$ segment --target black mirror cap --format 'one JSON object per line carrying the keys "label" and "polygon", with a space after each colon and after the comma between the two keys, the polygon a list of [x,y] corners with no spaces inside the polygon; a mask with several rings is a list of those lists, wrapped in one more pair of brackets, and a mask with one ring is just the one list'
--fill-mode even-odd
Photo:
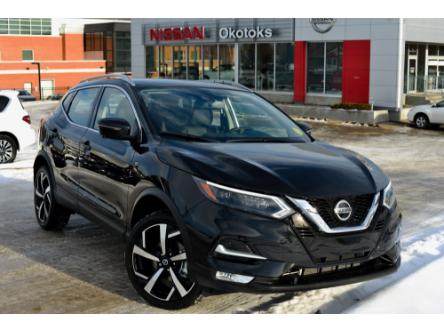
{"label": "black mirror cap", "polygon": [[312,126],[310,124],[303,122],[299,122],[297,123],[302,130],[307,134],[311,134],[312,130]]}
{"label": "black mirror cap", "polygon": [[134,138],[131,134],[131,127],[129,123],[125,119],[117,118],[105,118],[100,120],[98,124],[100,133],[104,138],[116,139],[117,140],[131,140]]}

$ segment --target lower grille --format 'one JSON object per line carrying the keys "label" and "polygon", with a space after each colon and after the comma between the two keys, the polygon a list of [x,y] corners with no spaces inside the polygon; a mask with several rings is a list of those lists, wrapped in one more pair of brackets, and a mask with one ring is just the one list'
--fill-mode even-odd
{"label": "lower grille", "polygon": [[[308,201],[318,212],[323,219],[329,226],[330,228],[341,227],[345,224],[348,226],[357,226],[361,224],[365,218],[371,206],[375,194],[367,194],[351,197],[330,198],[322,199],[312,199]],[[338,201],[343,199],[347,200],[350,204],[352,208],[352,215],[348,221],[344,222],[338,219],[334,212],[334,208]]]}
{"label": "lower grille", "polygon": [[321,268],[306,268],[302,269],[301,273],[301,277],[311,276],[316,275],[321,275],[334,272],[341,271],[354,268],[359,266],[362,264],[360,263],[354,263],[350,264],[344,264],[332,266],[325,266]]}
{"label": "lower grille", "polygon": [[385,221],[383,220],[381,220],[377,222],[375,226],[375,230],[374,228],[375,231],[379,231],[383,229],[385,224]]}
{"label": "lower grille", "polygon": [[299,236],[303,238],[309,238],[314,237],[314,235],[312,231],[309,227],[305,228],[301,227],[297,227],[296,229]]}

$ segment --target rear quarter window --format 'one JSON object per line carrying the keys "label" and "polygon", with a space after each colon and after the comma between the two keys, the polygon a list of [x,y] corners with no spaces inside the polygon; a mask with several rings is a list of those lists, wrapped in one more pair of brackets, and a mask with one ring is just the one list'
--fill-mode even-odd
{"label": "rear quarter window", "polygon": [[5,109],[9,102],[9,98],[5,96],[1,96],[0,94],[0,112],[3,112],[4,108]]}
{"label": "rear quarter window", "polygon": [[75,94],[74,92],[71,92],[63,99],[62,104],[65,111],[68,111],[73,98]]}

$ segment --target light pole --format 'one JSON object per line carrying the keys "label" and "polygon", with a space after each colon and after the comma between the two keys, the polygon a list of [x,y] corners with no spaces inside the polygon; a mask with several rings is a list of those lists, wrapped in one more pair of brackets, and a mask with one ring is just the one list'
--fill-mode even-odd
{"label": "light pole", "polygon": [[37,65],[38,69],[38,80],[39,96],[40,100],[42,100],[42,96],[41,83],[41,75],[40,66],[40,62],[32,62],[33,65]]}

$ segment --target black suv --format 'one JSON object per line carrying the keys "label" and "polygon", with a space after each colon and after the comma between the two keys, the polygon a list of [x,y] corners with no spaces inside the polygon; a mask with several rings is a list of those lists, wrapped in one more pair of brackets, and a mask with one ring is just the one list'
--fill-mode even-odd
{"label": "black suv", "polygon": [[149,303],[162,308],[176,309],[192,305],[204,290],[259,292],[281,292],[320,288],[361,281],[394,272],[400,265],[399,237],[401,217],[390,181],[376,165],[361,155],[317,141],[310,135],[310,126],[293,120],[271,103],[243,86],[224,82],[132,79],[112,75],[84,81],[68,92],[53,115],[40,128],[40,150],[34,164],[35,182],[35,212],[39,225],[46,230],[61,229],[68,221],[70,214],[77,213],[126,237],[125,263],[131,282],[139,294]]}

